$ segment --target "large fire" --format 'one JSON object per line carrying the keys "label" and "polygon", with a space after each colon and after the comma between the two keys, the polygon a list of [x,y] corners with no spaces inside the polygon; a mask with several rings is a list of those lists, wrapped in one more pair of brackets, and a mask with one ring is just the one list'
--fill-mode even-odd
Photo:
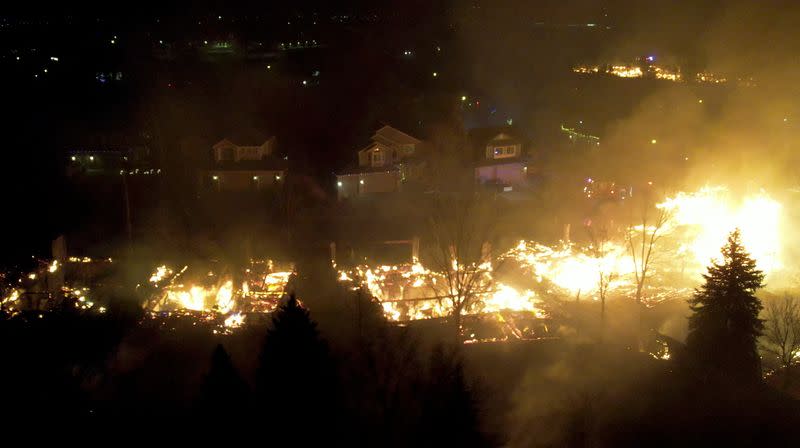
{"label": "large fire", "polygon": [[[530,312],[538,316],[543,316],[535,291],[545,291],[566,297],[599,299],[601,283],[608,297],[634,297],[636,289],[635,271],[642,268],[640,258],[634,258],[627,238],[642,238],[655,231],[661,236],[652,250],[660,255],[647,274],[651,282],[645,289],[644,305],[651,305],[670,298],[687,296],[711,260],[717,259],[729,233],[736,228],[740,229],[745,246],[757,262],[759,268],[768,273],[781,269],[781,204],[763,191],[737,198],[724,186],[707,186],[692,193],[681,192],[658,203],[655,208],[664,212],[668,218],[660,228],[632,224],[630,235],[620,231],[599,247],[562,243],[553,247],[530,241],[521,241],[513,248],[495,257],[494,265],[514,265],[524,278],[505,278],[512,269],[503,269],[504,274],[494,271],[491,262],[485,266],[471,306],[464,310],[464,314],[482,314],[506,310]],[[360,266],[352,270],[340,270],[340,280],[352,283],[355,288],[364,287],[381,303],[387,317],[395,321],[414,320],[446,316],[452,313],[444,273],[431,271],[418,261],[409,264],[393,266]],[[674,275],[667,282],[659,274],[680,273],[686,284],[677,284]]]}
{"label": "large fire", "polygon": [[149,279],[151,291],[146,307],[155,317],[165,312],[169,317],[174,313],[194,313],[200,315],[222,316],[225,328],[235,328],[243,324],[248,313],[264,313],[273,311],[277,306],[292,273],[292,269],[282,270],[276,269],[272,261],[266,261],[252,261],[249,267],[236,274],[237,282],[231,273],[219,274],[213,271],[203,271],[203,275],[188,275],[190,269],[187,265],[177,271],[166,265],[157,266]]}
{"label": "large fire", "polygon": [[672,217],[668,231],[682,234],[682,243],[679,248],[679,252],[691,255],[697,267],[701,269],[712,260],[720,257],[720,249],[725,244],[728,234],[736,228],[740,230],[745,247],[757,262],[759,268],[768,274],[782,268],[781,255],[781,223],[782,205],[763,191],[748,195],[737,201],[727,188],[719,186],[713,187],[708,186],[692,193],[679,193],[661,203],[657,206],[670,212]]}

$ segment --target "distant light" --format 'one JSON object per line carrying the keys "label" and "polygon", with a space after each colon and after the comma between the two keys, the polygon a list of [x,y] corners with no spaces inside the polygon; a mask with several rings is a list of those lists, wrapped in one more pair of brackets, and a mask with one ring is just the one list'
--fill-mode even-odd
{"label": "distant light", "polygon": [[438,75],[438,73],[437,72],[433,72],[433,77],[437,77]]}
{"label": "distant light", "polygon": [[589,23],[588,22],[587,27],[593,27],[597,25],[594,23]]}
{"label": "distant light", "polygon": [[163,40],[159,40],[159,44],[163,44]]}
{"label": "distant light", "polygon": [[303,85],[307,85],[307,81],[305,80],[303,80],[302,83]]}
{"label": "distant light", "polygon": [[[50,60],[53,61],[58,62],[59,60],[59,58],[57,57],[50,57]],[[19,59],[18,57],[17,59]]]}
{"label": "distant light", "polygon": [[652,185],[654,183],[652,181],[648,181],[648,185]]}
{"label": "distant light", "polygon": [[111,39],[110,42],[111,44],[115,44],[116,43],[115,39]]}
{"label": "distant light", "polygon": [[94,156],[89,156],[89,160],[92,161],[94,161]]}
{"label": "distant light", "polygon": [[685,157],[684,160],[687,161],[689,160],[689,157]]}
{"label": "distant light", "polygon": [[276,175],[275,178],[277,180],[281,180],[281,176],[280,175]]}
{"label": "distant light", "polygon": [[222,20],[222,16],[220,14],[218,17],[218,20]]}
{"label": "distant light", "polygon": [[271,69],[271,65],[267,65],[267,69],[270,70]]}
{"label": "distant light", "polygon": [[76,161],[76,157],[75,156],[71,156],[71,159],[72,161]]}
{"label": "distant light", "polygon": [[461,99],[462,103],[464,101],[466,101],[467,97],[464,95],[462,95]]}
{"label": "distant light", "polygon": [[253,176],[253,180],[257,181],[259,178],[259,176]]}
{"label": "distant light", "polygon": [[337,184],[338,187],[342,187],[343,183],[340,181],[338,181]]}
{"label": "distant light", "polygon": [[581,120],[580,119],[579,124],[583,124],[583,121]]}
{"label": "distant light", "polygon": [[46,73],[49,71],[45,68],[44,70],[43,68],[43,72]]}
{"label": "distant light", "polygon": [[651,62],[655,60],[655,56],[651,56],[653,55],[649,56],[646,59]]}
{"label": "distant light", "polygon": [[437,52],[441,52],[441,49],[438,45],[436,48]]}
{"label": "distant light", "polygon": [[20,61],[18,60],[20,60],[20,56],[16,56],[16,60]]}
{"label": "distant light", "polygon": [[787,120],[789,119],[785,117],[783,120],[785,122],[789,121]]}
{"label": "distant light", "polygon": [[363,179],[358,182],[362,185],[364,185],[364,183],[365,183]]}
{"label": "distant light", "polygon": [[652,139],[651,142],[651,144],[656,144],[657,142],[657,140],[656,139]]}
{"label": "distant light", "polygon": [[702,104],[704,102],[702,101],[704,100],[700,99],[699,98],[698,103]]}
{"label": "distant light", "polygon": [[212,178],[212,180],[216,180],[215,181],[219,179],[220,178],[216,175],[213,175]]}
{"label": "distant light", "polygon": [[206,40],[203,41],[205,46],[206,45],[208,44],[208,41]]}

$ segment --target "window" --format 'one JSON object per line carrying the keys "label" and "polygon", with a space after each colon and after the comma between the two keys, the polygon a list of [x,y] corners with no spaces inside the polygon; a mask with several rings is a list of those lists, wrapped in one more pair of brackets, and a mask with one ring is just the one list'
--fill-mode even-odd
{"label": "window", "polygon": [[517,145],[512,145],[508,146],[502,146],[492,147],[491,153],[493,158],[497,159],[502,158],[514,157],[518,155],[517,151],[518,147]]}
{"label": "window", "polygon": [[374,151],[373,151],[371,156],[372,160],[372,166],[374,167],[383,166],[384,162],[384,153],[378,150]]}
{"label": "window", "polygon": [[223,148],[220,152],[219,159],[222,161],[232,161],[234,158],[234,149],[232,148]]}

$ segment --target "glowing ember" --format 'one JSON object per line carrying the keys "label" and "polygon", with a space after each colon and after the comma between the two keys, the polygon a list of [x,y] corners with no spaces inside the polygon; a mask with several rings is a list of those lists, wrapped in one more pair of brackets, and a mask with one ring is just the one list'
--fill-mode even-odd
{"label": "glowing ember", "polygon": [[608,72],[609,74],[620,77],[625,78],[637,78],[643,76],[643,72],[641,68],[637,66],[618,65],[614,65]]}
{"label": "glowing ember", "polygon": [[224,326],[228,328],[236,328],[240,327],[244,324],[245,316],[239,313],[234,313],[227,317],[224,322]]}

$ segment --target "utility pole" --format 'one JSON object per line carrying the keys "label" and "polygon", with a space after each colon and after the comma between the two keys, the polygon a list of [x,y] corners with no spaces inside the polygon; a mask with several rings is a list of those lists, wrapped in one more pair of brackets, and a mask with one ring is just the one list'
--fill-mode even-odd
{"label": "utility pole", "polygon": [[131,215],[129,193],[127,181],[127,171],[125,171],[122,176],[123,190],[125,211],[126,227],[126,231],[127,233],[129,250],[132,250],[132,228]]}

